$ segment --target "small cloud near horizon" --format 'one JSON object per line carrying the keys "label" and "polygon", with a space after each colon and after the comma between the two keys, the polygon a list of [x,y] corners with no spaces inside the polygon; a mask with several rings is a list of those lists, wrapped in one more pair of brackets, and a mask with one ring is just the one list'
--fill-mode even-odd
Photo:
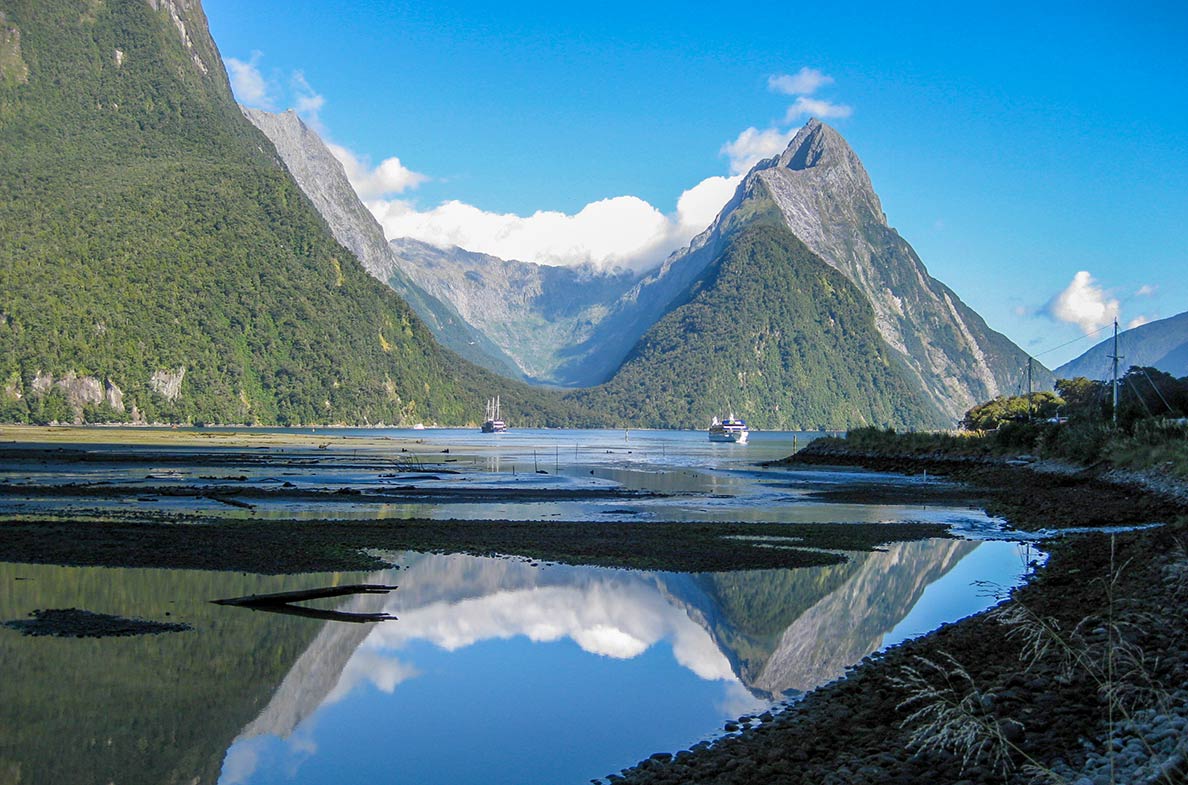
{"label": "small cloud near horizon", "polygon": [[846,118],[852,116],[854,110],[850,106],[819,98],[810,97],[822,87],[836,83],[834,78],[818,70],[805,66],[794,74],[779,74],[768,76],[768,89],[774,92],[795,97],[795,101],[787,110],[784,123],[792,123],[804,116],[816,117],[820,119]]}
{"label": "small cloud near horizon", "polygon": [[804,116],[816,117],[820,119],[830,119],[847,118],[853,115],[853,108],[847,105],[835,104],[829,101],[812,98],[800,95],[786,113],[786,122],[791,123]]}
{"label": "small cloud near horizon", "polygon": [[800,96],[810,95],[823,86],[833,84],[835,79],[818,70],[804,66],[794,75],[783,74],[771,75],[768,79],[768,87],[771,91],[787,95]]}
{"label": "small cloud near horizon", "polygon": [[258,64],[263,55],[261,51],[255,49],[246,62],[233,57],[223,58],[227,67],[229,79],[235,97],[242,103],[252,107],[271,111],[275,110],[275,100],[272,95],[273,87],[260,71]]}
{"label": "small cloud near horizon", "polygon": [[1141,326],[1150,323],[1151,319],[1144,314],[1140,314],[1127,323],[1127,329],[1133,329]]}
{"label": "small cloud near horizon", "polygon": [[1120,302],[1100,287],[1089,272],[1083,270],[1077,272],[1067,287],[1052,298],[1044,310],[1047,314],[1058,321],[1077,325],[1087,335],[1111,323],[1120,313]]}
{"label": "small cloud near horizon", "polygon": [[319,114],[325,103],[325,97],[314,90],[306,79],[303,71],[295,70],[290,79],[290,86],[293,93],[293,103],[292,108],[312,127],[322,133],[323,129]]}

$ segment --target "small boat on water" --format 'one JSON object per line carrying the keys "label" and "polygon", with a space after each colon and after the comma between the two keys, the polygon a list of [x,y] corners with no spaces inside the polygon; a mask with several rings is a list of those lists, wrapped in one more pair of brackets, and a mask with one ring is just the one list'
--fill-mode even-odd
{"label": "small boat on water", "polygon": [[736,418],[732,412],[729,416],[720,421],[716,416],[708,430],[708,437],[711,442],[728,442],[742,444],[746,444],[749,430],[744,420]]}
{"label": "small boat on water", "polygon": [[485,419],[481,426],[482,433],[499,433],[507,430],[507,426],[500,416],[500,402],[498,396],[488,400],[486,406]]}

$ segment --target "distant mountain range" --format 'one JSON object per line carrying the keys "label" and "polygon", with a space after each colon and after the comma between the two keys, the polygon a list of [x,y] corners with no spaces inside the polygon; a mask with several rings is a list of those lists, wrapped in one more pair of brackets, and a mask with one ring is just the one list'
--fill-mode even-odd
{"label": "distant mountain range", "polygon": [[439,300],[450,303],[469,324],[511,358],[523,376],[539,383],[576,387],[597,384],[612,375],[623,358],[605,349],[620,329],[616,321],[608,318],[614,306],[639,279],[629,271],[609,272],[589,267],[562,267],[507,260],[454,247],[447,250],[409,238],[392,239],[390,246],[406,275]]}
{"label": "distant mountain range", "polygon": [[[1141,325],[1120,333],[1118,337],[1119,373],[1123,375],[1130,366],[1153,367],[1179,378],[1188,376],[1188,311],[1175,316]],[[1113,335],[1097,344],[1081,355],[1056,369],[1056,378],[1070,378],[1083,377],[1099,380],[1109,379],[1112,373]]]}
{"label": "distant mountain range", "polygon": [[[499,393],[512,425],[618,425],[699,428],[731,407],[760,428],[947,425],[975,403],[1016,388],[1027,357],[930,276],[908,244],[887,224],[864,168],[838,133],[815,120],[805,126],[782,155],[757,164],[708,229],[647,275],[549,267],[384,237],[322,141],[295,116],[238,109],[198,0],[96,4],[84,13],[68,0],[6,4],[0,47],[0,299],[0,420],[408,424],[474,422],[484,397]],[[585,388],[565,394],[516,380]],[[1051,380],[1040,368],[1037,386]]]}
{"label": "distant mountain range", "polygon": [[[878,199],[858,158],[833,128],[811,120],[782,155],[756,165],[710,227],[655,270],[641,277],[504,260],[458,248],[444,249],[404,237],[391,241],[383,264],[366,266],[400,290],[402,279],[442,304],[429,309],[411,300],[442,341],[453,346],[431,311],[449,310],[487,340],[465,339],[489,355],[488,368],[512,362],[524,377],[547,384],[596,388],[575,393],[573,399],[628,424],[696,427],[718,411],[734,406],[762,427],[848,427],[856,425],[944,426],[974,404],[1019,387],[1027,354],[992,330],[949,289],[929,276],[913,250],[887,225]],[[806,277],[822,263],[836,272],[826,294],[843,293],[830,305],[796,287],[762,286],[762,307],[749,285],[773,273],[773,267],[747,269],[746,254],[731,254],[732,291],[714,292],[722,262],[743,231],[760,223]],[[291,114],[282,123],[249,109],[247,113],[270,137],[300,182],[303,159],[333,159],[312,131],[292,132],[301,121]],[[354,206],[321,209],[337,236],[349,245],[340,215],[364,210],[343,185],[341,166],[333,165],[321,177],[338,177],[335,188],[311,182],[306,191],[325,192]],[[815,328],[843,316],[850,330],[842,342]],[[1052,376],[1037,364],[1035,385],[1051,384]],[[686,307],[701,296],[694,325]],[[782,227],[792,238],[776,237],[773,227]]]}

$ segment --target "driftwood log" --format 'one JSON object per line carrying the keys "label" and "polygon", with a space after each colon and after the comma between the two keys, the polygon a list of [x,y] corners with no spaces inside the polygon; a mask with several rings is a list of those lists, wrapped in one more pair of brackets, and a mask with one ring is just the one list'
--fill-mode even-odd
{"label": "driftwood log", "polygon": [[386,594],[398,587],[379,584],[357,584],[332,587],[264,594],[256,594],[233,598],[213,600],[214,604],[237,606],[270,612],[302,616],[324,620],[364,623],[392,620],[398,618],[385,612],[371,613],[361,613],[313,608],[297,604],[305,601],[360,594]]}

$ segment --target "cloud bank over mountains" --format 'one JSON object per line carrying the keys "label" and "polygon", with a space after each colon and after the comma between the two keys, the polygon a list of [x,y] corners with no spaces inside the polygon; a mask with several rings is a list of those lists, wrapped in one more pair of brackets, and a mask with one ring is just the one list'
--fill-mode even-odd
{"label": "cloud bank over mountains", "polygon": [[805,67],[793,74],[775,74],[768,78],[768,90],[795,98],[785,114],[783,127],[747,128],[718,150],[730,166],[727,174],[709,176],[682,192],[677,199],[675,212],[667,213],[635,195],[617,195],[591,202],[573,214],[543,209],[527,216],[489,211],[454,199],[426,208],[406,194],[433,178],[407,167],[394,155],[373,166],[367,158],[331,141],[318,115],[326,99],[312,88],[302,72],[264,74],[260,65],[263,54],[255,50],[247,61],[230,57],[224,58],[235,95],[245,105],[272,111],[283,105],[294,110],[324,138],[329,149],[342,164],[353,187],[383,227],[388,240],[406,236],[441,247],[455,246],[504,258],[561,266],[591,265],[601,269],[647,270],[657,265],[707,227],[732,196],[743,176],[756,162],[782,153],[806,117],[835,118],[851,116],[852,108],[809,96],[834,83],[834,79],[818,70]]}

